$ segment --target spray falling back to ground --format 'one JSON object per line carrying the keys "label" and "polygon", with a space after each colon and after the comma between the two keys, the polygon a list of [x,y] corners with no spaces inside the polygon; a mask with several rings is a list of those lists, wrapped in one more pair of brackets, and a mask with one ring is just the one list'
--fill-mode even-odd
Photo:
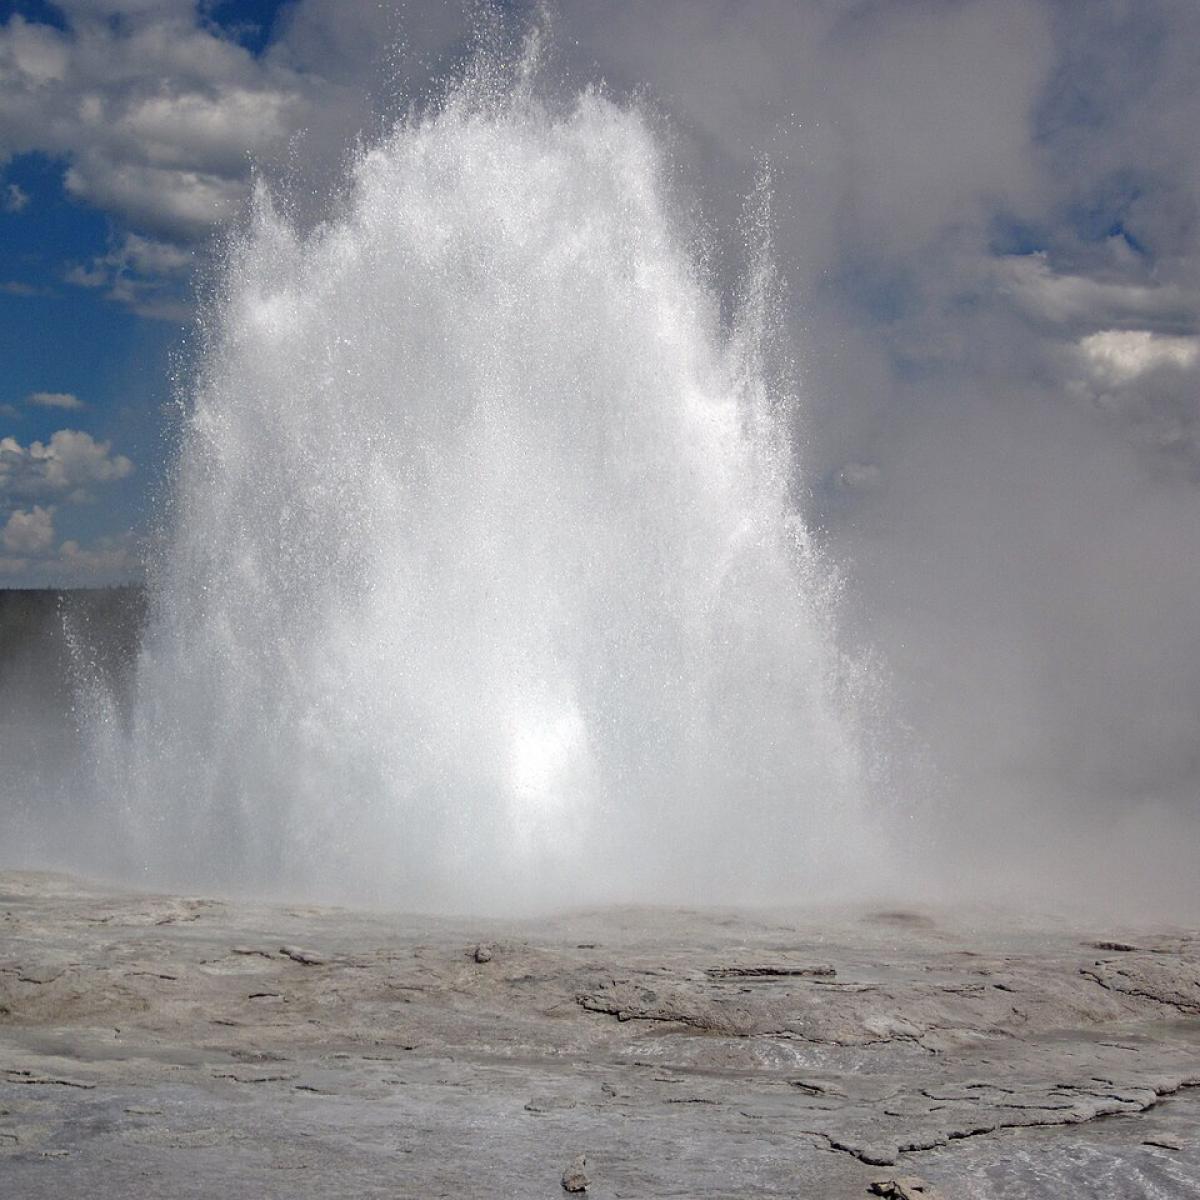
{"label": "spray falling back to ground", "polygon": [[765,247],[752,255],[733,321],[726,320],[675,215],[662,148],[645,117],[590,90],[565,107],[539,101],[528,58],[513,70],[484,55],[434,111],[408,119],[357,161],[337,216],[302,235],[261,194],[249,228],[231,250],[209,325],[177,469],[172,514],[128,712],[97,703],[93,730],[106,803],[119,811],[123,863],[157,882],[471,909],[614,899],[811,899],[864,851],[866,767],[855,703],[862,675],[834,643],[836,579],[796,515],[792,393],[772,364],[774,281]]}

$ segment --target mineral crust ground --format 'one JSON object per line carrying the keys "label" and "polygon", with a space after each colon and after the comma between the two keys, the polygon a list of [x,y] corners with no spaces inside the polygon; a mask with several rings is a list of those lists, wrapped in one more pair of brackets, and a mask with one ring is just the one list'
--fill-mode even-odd
{"label": "mineral crust ground", "polygon": [[18,1197],[555,1197],[584,1182],[587,1197],[863,1197],[872,1193],[953,1198],[1200,1197],[1200,931],[1168,927],[1121,928],[987,911],[908,909],[707,910],[615,908],[520,921],[456,919],[125,892],[56,874],[0,873],[0,1195]]}

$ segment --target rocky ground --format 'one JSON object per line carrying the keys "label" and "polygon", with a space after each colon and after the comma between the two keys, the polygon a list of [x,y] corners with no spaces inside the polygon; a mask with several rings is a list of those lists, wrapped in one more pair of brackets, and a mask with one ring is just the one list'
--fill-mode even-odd
{"label": "rocky ground", "polygon": [[1200,1197],[1200,931],[1092,929],[991,913],[903,911],[722,911],[615,909],[530,921],[472,921],[124,893],[57,875],[0,873],[0,1194],[25,1197],[305,1197],[564,1196],[569,1189],[594,1197],[900,1197]]}

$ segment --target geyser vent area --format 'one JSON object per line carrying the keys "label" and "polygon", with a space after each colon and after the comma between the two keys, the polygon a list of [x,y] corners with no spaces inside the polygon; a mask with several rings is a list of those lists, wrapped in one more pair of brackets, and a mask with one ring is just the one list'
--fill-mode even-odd
{"label": "geyser vent area", "polygon": [[618,899],[754,900],[813,897],[864,854],[866,763],[855,703],[861,675],[834,643],[836,579],[796,515],[791,393],[770,365],[775,284],[765,254],[750,265],[735,320],[727,322],[673,211],[663,152],[643,115],[589,90],[564,107],[539,100],[526,72],[483,61],[432,112],[407,120],[356,162],[337,216],[302,234],[260,194],[250,225],[231,250],[211,313],[174,480],[173,508],[128,712],[95,704],[94,743],[108,813],[117,815],[120,867],[159,883],[462,909],[506,908]]}

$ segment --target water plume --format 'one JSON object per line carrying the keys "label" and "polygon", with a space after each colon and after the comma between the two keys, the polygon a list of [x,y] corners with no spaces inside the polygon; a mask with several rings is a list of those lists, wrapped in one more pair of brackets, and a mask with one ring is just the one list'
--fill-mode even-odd
{"label": "water plume", "polygon": [[621,899],[748,900],[813,898],[842,874],[848,853],[865,854],[868,771],[858,707],[862,671],[837,648],[837,578],[798,516],[794,395],[774,352],[777,291],[761,223],[731,321],[679,220],[663,148],[645,115],[589,89],[563,105],[539,98],[533,66],[482,54],[443,99],[358,156],[334,216],[301,232],[260,189],[248,227],[231,246],[209,315],[177,465],[167,535],[127,713],[101,707],[93,729],[103,788],[122,828],[122,858],[157,882],[466,909]]}

